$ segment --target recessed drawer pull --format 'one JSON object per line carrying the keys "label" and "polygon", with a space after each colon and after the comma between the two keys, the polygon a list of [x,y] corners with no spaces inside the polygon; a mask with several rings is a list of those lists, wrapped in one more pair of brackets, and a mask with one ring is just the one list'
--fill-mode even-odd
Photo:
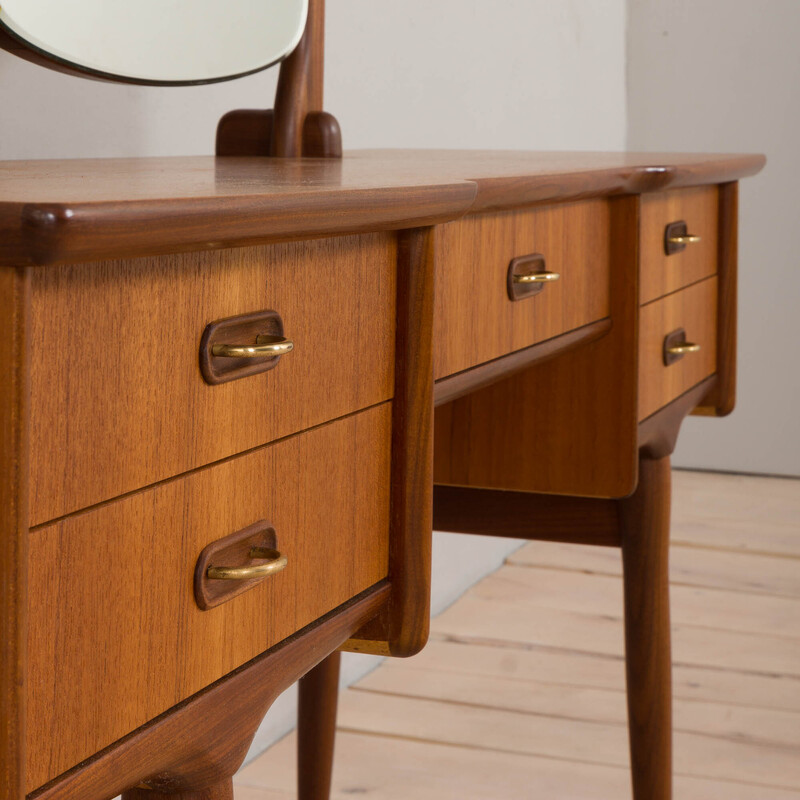
{"label": "recessed drawer pull", "polygon": [[280,357],[289,353],[294,349],[293,341],[284,337],[283,322],[278,312],[270,309],[211,322],[206,327],[200,340],[199,365],[205,382],[213,385],[262,373],[275,368],[281,361]]}
{"label": "recessed drawer pull", "polygon": [[209,565],[206,574],[209,579],[220,580],[250,580],[256,578],[261,578],[281,571],[288,565],[288,557],[279,551],[271,548],[253,547],[248,554],[251,559],[270,559],[267,563],[258,565],[233,567],[229,566],[217,566]]}
{"label": "recessed drawer pull", "polygon": [[701,345],[693,342],[686,341],[685,329],[679,328],[665,336],[663,346],[663,362],[665,366],[669,366],[689,354],[701,351]]}
{"label": "recessed drawer pull", "polygon": [[[261,580],[286,568],[288,560],[286,555],[278,550],[277,535],[274,527],[268,520],[261,520],[253,524],[207,545],[199,555],[194,572],[194,592],[197,605],[204,611],[219,605],[258,585]],[[268,559],[267,563],[253,564],[256,559],[261,560]]]}
{"label": "recessed drawer pull", "polygon": [[280,336],[266,335],[259,335],[256,339],[256,345],[215,344],[212,348],[212,354],[218,357],[241,358],[253,358],[274,357],[287,354],[293,350],[294,346],[292,340]]}
{"label": "recessed drawer pull", "polygon": [[683,251],[688,244],[693,244],[701,242],[701,236],[689,233],[687,224],[683,219],[666,225],[664,236],[664,250],[666,255],[672,255]]}
{"label": "recessed drawer pull", "polygon": [[516,301],[536,295],[544,289],[546,285],[559,280],[561,276],[558,272],[551,271],[546,268],[545,256],[540,253],[535,253],[528,255],[514,258],[510,263],[507,273],[506,283],[509,300]]}
{"label": "recessed drawer pull", "polygon": [[538,272],[534,273],[513,275],[512,279],[516,283],[524,284],[553,282],[559,280],[561,276],[560,273],[546,271],[544,272]]}

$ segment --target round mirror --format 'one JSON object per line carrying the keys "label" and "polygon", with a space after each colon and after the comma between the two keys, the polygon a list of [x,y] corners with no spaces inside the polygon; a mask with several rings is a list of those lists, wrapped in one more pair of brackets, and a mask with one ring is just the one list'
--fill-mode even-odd
{"label": "round mirror", "polygon": [[[117,0],[3,0],[0,9],[0,28],[12,37],[4,46],[20,55],[42,62],[50,61],[69,71],[75,70],[115,80],[158,85],[207,83],[231,79],[262,70],[285,57],[296,47],[304,30],[309,0],[227,0],[223,3],[206,0],[137,0],[133,3]],[[21,51],[20,43],[30,50],[27,54]]]}

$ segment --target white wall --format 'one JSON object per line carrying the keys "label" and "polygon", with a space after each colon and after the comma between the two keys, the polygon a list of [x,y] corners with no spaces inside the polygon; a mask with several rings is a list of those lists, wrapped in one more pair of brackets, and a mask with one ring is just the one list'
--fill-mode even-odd
{"label": "white wall", "polygon": [[573,0],[564,3],[545,0],[411,0],[401,3],[377,3],[372,0],[339,0],[328,3],[328,44],[326,104],[342,123],[346,147],[429,147],[518,149],[623,149],[625,133],[624,50],[625,0]]}
{"label": "white wall", "polygon": [[737,410],[726,419],[691,418],[684,424],[674,464],[735,471],[800,475],[800,249],[798,245],[800,161],[800,4],[797,0],[630,0],[628,31],[628,148],[632,150],[686,150],[698,152],[764,152],[769,160],[763,173],[740,184],[739,374]]}
{"label": "white wall", "polygon": [[[400,4],[366,0],[336,0],[328,4],[326,108],[337,116],[343,128],[345,147],[417,147],[621,150],[625,142],[625,0],[503,0],[408,0]],[[216,121],[226,110],[242,107],[270,107],[276,71],[223,85],[175,89],[128,87],[103,84],[51,73],[0,52],[0,159],[61,157],[196,154],[212,152]],[[517,544],[508,540],[435,534],[433,609],[439,612],[477,579],[496,568]],[[279,700],[258,735],[250,754],[255,754],[292,725],[296,694],[292,690]],[[348,681],[374,666],[376,659],[354,656],[346,661],[345,676]]]}
{"label": "white wall", "polygon": [[209,154],[213,152],[216,123],[220,116],[234,107],[271,107],[276,74],[273,70],[226,84],[180,88],[161,88],[118,85],[77,78],[50,71],[0,51],[0,159],[106,157]]}
{"label": "white wall", "polygon": [[[345,147],[415,147],[579,149],[623,149],[625,134],[624,50],[625,0],[576,0],[554,3],[543,0],[408,0],[402,3],[377,3],[372,0],[337,0],[327,5],[326,107],[338,117],[343,129]],[[82,80],[48,71],[0,51],[0,159],[106,156],[139,156],[211,153],[217,119],[231,107],[271,107],[277,69],[222,85],[180,88],[129,87]]]}

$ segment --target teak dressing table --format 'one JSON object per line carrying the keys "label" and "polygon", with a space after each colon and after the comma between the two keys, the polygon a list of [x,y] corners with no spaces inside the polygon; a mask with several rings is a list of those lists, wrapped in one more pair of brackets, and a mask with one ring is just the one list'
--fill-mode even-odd
{"label": "teak dressing table", "polygon": [[[431,529],[621,547],[624,561],[627,672],[633,783],[635,800],[671,797],[670,645],[667,572],[670,454],[687,413],[729,414],[735,391],[737,180],[762,168],[762,156],[373,151],[343,154],[337,120],[321,110],[323,3],[311,3],[303,40],[282,64],[275,110],[234,112],[219,123],[216,157],[0,163],[0,636],[4,643],[0,689],[0,800],[103,800],[121,792],[126,800],[232,798],[231,778],[274,697],[300,677],[300,797],[319,800],[329,794],[339,649],[410,657],[424,646],[428,633]],[[2,45],[36,61],[44,58],[5,35]]]}

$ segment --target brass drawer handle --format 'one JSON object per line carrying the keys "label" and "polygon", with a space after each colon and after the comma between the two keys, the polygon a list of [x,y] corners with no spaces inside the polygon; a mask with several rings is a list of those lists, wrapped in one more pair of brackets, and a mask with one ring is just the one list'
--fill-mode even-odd
{"label": "brass drawer handle", "polygon": [[[287,565],[287,557],[278,550],[277,534],[273,525],[267,520],[263,519],[207,545],[198,556],[194,571],[194,593],[197,606],[204,611],[216,607],[257,586],[261,580],[284,569]],[[268,560],[266,564],[254,564],[253,559]]]}
{"label": "brass drawer handle", "polygon": [[212,346],[212,355],[219,357],[242,358],[254,358],[273,357],[285,355],[292,351],[294,347],[293,341],[282,336],[268,335],[258,335],[255,345],[216,344]]}
{"label": "brass drawer handle", "polygon": [[701,345],[699,344],[687,341],[684,328],[679,328],[666,335],[664,339],[662,355],[664,365],[669,366],[681,359],[686,355],[691,353],[695,353],[701,350]]}
{"label": "brass drawer handle", "polygon": [[539,272],[524,274],[516,274],[512,276],[512,280],[516,283],[524,284],[553,282],[559,280],[561,276],[560,273],[546,271]]}
{"label": "brass drawer handle", "polygon": [[561,276],[558,272],[551,271],[546,268],[545,256],[540,253],[534,253],[514,258],[509,265],[506,277],[506,287],[508,296],[511,301],[518,301],[535,295],[543,291],[546,285],[559,280]]}
{"label": "brass drawer handle", "polygon": [[237,567],[209,565],[206,574],[209,579],[222,580],[247,580],[264,577],[281,571],[288,565],[288,559],[286,555],[275,549],[262,547],[253,547],[249,552],[249,557],[253,559],[271,559],[267,563],[259,565]]}
{"label": "brass drawer handle", "polygon": [[689,233],[686,221],[679,220],[666,225],[664,235],[664,251],[666,255],[672,255],[683,251],[688,244],[693,244],[701,242],[701,236]]}
{"label": "brass drawer handle", "polygon": [[673,244],[679,245],[683,245],[695,243],[699,243],[702,239],[699,235],[686,234],[684,235],[677,235],[669,237],[668,241]]}
{"label": "brass drawer handle", "polygon": [[695,343],[687,342],[680,344],[674,345],[667,348],[666,352],[674,356],[680,356],[691,353],[697,352],[701,350],[701,345]]}

